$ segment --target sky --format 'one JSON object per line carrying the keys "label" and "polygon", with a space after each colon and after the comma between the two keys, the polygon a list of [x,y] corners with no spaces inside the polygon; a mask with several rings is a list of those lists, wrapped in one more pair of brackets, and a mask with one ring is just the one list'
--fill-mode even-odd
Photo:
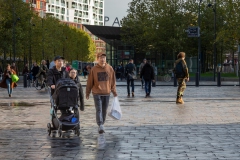
{"label": "sky", "polygon": [[[104,0],[104,13],[105,11],[104,16],[105,16],[109,17],[109,21],[105,23],[105,26],[112,26],[116,18],[117,17],[119,21],[125,16],[127,15],[128,3],[132,1],[133,0]],[[114,26],[118,27],[117,23],[116,25],[115,23]]]}

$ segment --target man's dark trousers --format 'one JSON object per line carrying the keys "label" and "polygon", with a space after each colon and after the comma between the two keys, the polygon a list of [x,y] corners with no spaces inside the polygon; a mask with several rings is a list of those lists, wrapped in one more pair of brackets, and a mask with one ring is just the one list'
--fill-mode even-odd
{"label": "man's dark trousers", "polygon": [[134,92],[134,79],[131,79],[127,78],[127,90],[129,95],[130,93],[130,84],[131,82],[132,92]]}

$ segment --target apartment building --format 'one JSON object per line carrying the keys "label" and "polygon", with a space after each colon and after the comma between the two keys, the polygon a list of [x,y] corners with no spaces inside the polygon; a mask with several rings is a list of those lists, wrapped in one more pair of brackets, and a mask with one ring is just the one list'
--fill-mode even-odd
{"label": "apartment building", "polygon": [[23,0],[24,2],[29,3],[31,4],[34,9],[38,12],[40,17],[44,18],[46,14],[51,15],[57,18],[64,23],[68,24],[69,26],[73,26],[77,28],[80,28],[88,32],[94,41],[96,45],[96,54],[99,52],[106,52],[105,49],[105,42],[90,33],[86,28],[82,27],[82,24],[95,25],[103,26],[104,24],[104,0]]}

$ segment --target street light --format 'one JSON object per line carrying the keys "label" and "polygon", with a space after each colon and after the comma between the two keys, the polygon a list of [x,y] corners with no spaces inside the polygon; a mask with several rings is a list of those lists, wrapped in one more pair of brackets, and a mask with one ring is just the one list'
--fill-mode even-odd
{"label": "street light", "polygon": [[197,63],[197,67],[196,82],[196,86],[199,86],[199,83],[201,71],[200,67],[201,57],[201,35],[200,31],[201,32],[200,28],[201,22],[200,11],[200,7],[202,0],[199,0],[198,11],[198,27],[199,31],[198,40],[198,48]]}
{"label": "street light", "polygon": [[31,46],[32,40],[32,26],[35,26],[35,24],[31,23],[31,20],[30,22],[30,28],[29,41],[29,65],[31,68],[32,62],[32,47],[31,49],[32,44]]}
{"label": "street light", "polygon": [[216,0],[214,1],[214,5],[210,4],[208,4],[208,7],[212,7],[214,14],[214,54],[213,58],[214,72],[214,82],[216,78],[215,75],[216,77],[215,73],[216,75]]}

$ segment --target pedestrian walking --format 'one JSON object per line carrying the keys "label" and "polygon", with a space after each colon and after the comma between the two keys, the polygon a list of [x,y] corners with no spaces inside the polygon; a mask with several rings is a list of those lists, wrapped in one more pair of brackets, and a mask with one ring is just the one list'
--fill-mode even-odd
{"label": "pedestrian walking", "polygon": [[5,88],[7,88],[9,97],[12,97],[12,94],[13,88],[17,86],[18,85],[14,82],[12,82],[11,76],[12,74],[16,74],[16,73],[12,68],[11,70],[11,65],[9,64],[7,64],[6,69],[4,72],[4,77],[1,82],[0,85],[0,87]]}
{"label": "pedestrian walking", "polygon": [[47,74],[48,70],[46,63],[46,61],[44,60],[42,60],[41,63],[38,74],[35,76],[38,78],[38,82],[41,84],[41,88],[45,87],[43,85],[43,81],[47,80],[46,79]]}
{"label": "pedestrian walking", "polygon": [[88,73],[87,64],[83,69],[83,73],[85,80]]}
{"label": "pedestrian walking", "polygon": [[130,82],[131,84],[132,97],[134,97],[134,79],[136,79],[136,73],[135,75],[136,69],[136,68],[134,64],[133,63],[133,59],[130,59],[128,64],[126,65],[125,69],[127,80],[127,87],[128,97],[130,97]]}
{"label": "pedestrian walking", "polygon": [[69,71],[69,77],[75,82],[78,87],[78,91],[79,89],[78,93],[79,99],[79,103],[77,104],[80,104],[80,110],[83,111],[84,111],[84,96],[82,86],[79,79],[77,75],[77,70],[76,70],[73,68],[72,67]]}
{"label": "pedestrian walking", "polygon": [[36,75],[37,75],[39,71],[39,67],[35,61],[33,64],[33,66],[31,70],[32,75],[33,79],[34,82],[36,79]]}
{"label": "pedestrian walking", "polygon": [[46,64],[48,69],[49,69],[50,64],[49,60],[46,60]]}
{"label": "pedestrian walking", "polygon": [[116,71],[116,78],[117,80],[121,80],[122,78],[122,74],[121,76],[122,72],[122,65],[121,64],[117,66]]}
{"label": "pedestrian walking", "polygon": [[98,131],[100,135],[101,134],[105,132],[104,128],[104,124],[106,119],[107,110],[109,102],[110,95],[111,91],[115,97],[117,97],[116,86],[116,79],[114,70],[111,66],[106,63],[106,54],[104,53],[99,53],[98,52],[97,57],[98,64],[91,69],[87,82],[86,91],[86,98],[88,101],[90,93],[92,92],[94,100],[94,102],[96,110],[96,122],[99,127]]}
{"label": "pedestrian walking", "polygon": [[141,70],[140,77],[140,78],[144,80],[145,84],[145,88],[146,96],[145,95],[146,99],[148,97],[150,97],[151,89],[152,80],[154,83],[155,79],[154,70],[152,66],[151,67],[151,63],[152,62],[148,61],[147,62]]}
{"label": "pedestrian walking", "polygon": [[[147,59],[143,59],[143,61],[140,65],[139,70],[139,75],[141,73],[142,69],[147,62]],[[144,79],[141,79],[142,86],[143,88],[144,83]]]}
{"label": "pedestrian walking", "polygon": [[182,98],[185,90],[186,88],[186,82],[184,81],[189,81],[189,75],[187,65],[185,59],[185,52],[181,52],[177,55],[177,59],[174,64],[174,72],[178,82],[177,96],[176,103],[179,104],[183,104],[184,102]]}
{"label": "pedestrian walking", "polygon": [[53,68],[48,70],[47,75],[47,85],[50,86],[51,90],[51,94],[52,96],[55,90],[55,86],[57,82],[60,78],[69,78],[68,72],[67,72],[64,67],[63,69],[64,57],[60,56],[57,56],[54,58],[55,66],[53,66]]}
{"label": "pedestrian walking", "polygon": [[16,75],[18,75],[18,70],[15,62],[13,62],[11,66],[11,70],[12,68],[14,70]]}
{"label": "pedestrian walking", "polygon": [[25,64],[25,66],[22,72],[22,75],[27,74],[29,73],[28,64]]}

